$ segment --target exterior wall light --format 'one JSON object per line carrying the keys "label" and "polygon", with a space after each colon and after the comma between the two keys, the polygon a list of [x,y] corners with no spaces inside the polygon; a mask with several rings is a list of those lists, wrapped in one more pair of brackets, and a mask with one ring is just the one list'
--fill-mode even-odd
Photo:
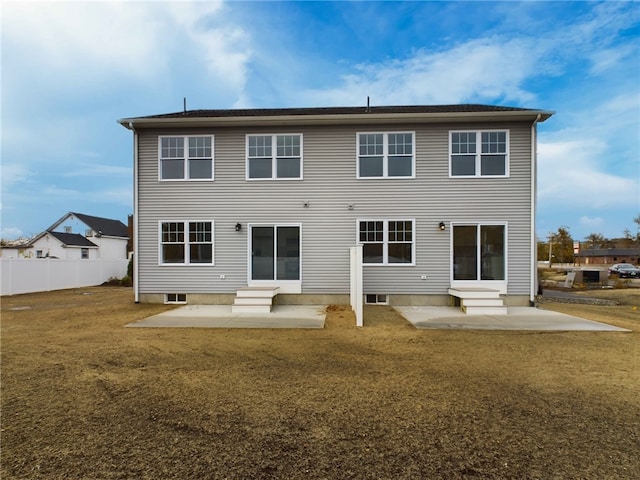
{"label": "exterior wall light", "polygon": [[442,220],[439,224],[439,228],[442,232],[443,231],[445,230],[445,224]]}
{"label": "exterior wall light", "polygon": [[236,223],[235,227],[235,231],[241,231],[242,227],[243,226],[239,223]]}

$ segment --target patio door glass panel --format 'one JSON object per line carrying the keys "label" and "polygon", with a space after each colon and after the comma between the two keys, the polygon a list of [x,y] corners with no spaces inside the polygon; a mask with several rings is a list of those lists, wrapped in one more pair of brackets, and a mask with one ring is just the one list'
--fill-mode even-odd
{"label": "patio door glass panel", "polygon": [[481,280],[505,280],[505,266],[504,235],[505,227],[501,225],[495,226],[481,226],[481,257],[482,261],[481,266]]}
{"label": "patio door glass panel", "polygon": [[454,226],[453,233],[453,260],[454,280],[477,280],[477,226]]}
{"label": "patio door glass panel", "polygon": [[276,269],[277,280],[300,280],[300,240],[299,227],[276,227],[277,247],[277,271]]}
{"label": "patio door glass panel", "polygon": [[453,226],[453,280],[505,280],[505,225],[481,225],[463,226]]}
{"label": "patio door glass panel", "polygon": [[251,230],[251,249],[252,261],[251,280],[300,280],[300,226],[254,226]]}
{"label": "patio door glass panel", "polygon": [[274,257],[275,233],[273,227],[253,227],[251,240],[252,244],[251,255],[252,253],[252,280],[274,280]]}

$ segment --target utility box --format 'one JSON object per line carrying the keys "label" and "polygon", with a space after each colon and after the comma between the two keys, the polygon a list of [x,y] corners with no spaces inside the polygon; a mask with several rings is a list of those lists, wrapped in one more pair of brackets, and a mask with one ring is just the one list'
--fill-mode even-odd
{"label": "utility box", "polygon": [[608,280],[608,271],[604,270],[596,269],[591,270],[574,270],[573,273],[575,273],[574,283],[591,284],[607,284]]}

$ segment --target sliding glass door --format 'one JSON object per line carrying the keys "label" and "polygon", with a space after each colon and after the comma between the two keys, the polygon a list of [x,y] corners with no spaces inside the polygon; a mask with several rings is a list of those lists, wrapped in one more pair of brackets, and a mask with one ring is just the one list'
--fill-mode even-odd
{"label": "sliding glass door", "polygon": [[250,227],[250,256],[250,280],[267,282],[290,281],[301,281],[300,272],[301,268],[300,255],[301,248],[300,235],[300,226],[282,225],[256,225]]}
{"label": "sliding glass door", "polygon": [[481,281],[486,280],[505,281],[505,256],[506,248],[505,225],[453,225],[453,281],[460,280]]}

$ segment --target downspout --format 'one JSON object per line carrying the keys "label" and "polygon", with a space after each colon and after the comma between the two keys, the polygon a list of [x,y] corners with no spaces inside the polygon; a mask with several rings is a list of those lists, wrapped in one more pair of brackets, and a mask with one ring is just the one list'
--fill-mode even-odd
{"label": "downspout", "polygon": [[530,293],[530,305],[534,306],[538,288],[537,255],[536,217],[537,187],[537,129],[536,125],[542,116],[539,113],[531,126],[531,210],[530,214],[531,224],[531,270]]}
{"label": "downspout", "polygon": [[129,122],[129,129],[134,133],[133,143],[134,182],[133,187],[134,192],[133,207],[134,211],[133,226],[133,237],[134,235],[133,248],[134,252],[133,259],[133,279],[134,299],[135,303],[139,303],[139,250],[138,207],[138,193],[139,188],[138,171],[138,133],[135,129],[133,122]]}

